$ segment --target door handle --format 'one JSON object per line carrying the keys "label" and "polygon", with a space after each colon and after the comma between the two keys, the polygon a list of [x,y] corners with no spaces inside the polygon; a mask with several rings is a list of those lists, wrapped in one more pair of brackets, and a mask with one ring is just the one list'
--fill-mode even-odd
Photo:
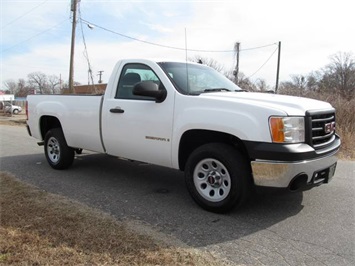
{"label": "door handle", "polygon": [[124,113],[124,110],[119,107],[114,108],[110,109],[110,112],[113,113]]}

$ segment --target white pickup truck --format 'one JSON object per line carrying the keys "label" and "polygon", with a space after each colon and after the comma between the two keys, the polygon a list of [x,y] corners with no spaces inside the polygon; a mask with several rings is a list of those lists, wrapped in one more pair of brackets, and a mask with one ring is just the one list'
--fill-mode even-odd
{"label": "white pickup truck", "polygon": [[44,146],[44,152],[49,165],[55,169],[64,169],[70,167],[74,160],[76,151],[84,149],[142,162],[178,169],[185,172],[186,185],[192,197],[201,207],[214,212],[225,212],[244,202],[255,187],[288,189],[292,191],[307,189],[328,182],[334,174],[337,161],[336,155],[340,146],[340,140],[335,131],[335,111],[329,103],[315,100],[271,94],[246,92],[213,69],[203,65],[194,63],[130,59],[119,61],[115,67],[109,81],[104,95],[95,96],[65,95],[30,95],[27,99],[27,126],[29,134],[39,140],[39,144]]}

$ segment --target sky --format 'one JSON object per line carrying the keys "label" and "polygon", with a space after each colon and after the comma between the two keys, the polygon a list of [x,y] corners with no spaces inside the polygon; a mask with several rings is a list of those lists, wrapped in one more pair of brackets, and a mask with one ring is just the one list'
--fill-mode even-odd
{"label": "sky", "polygon": [[[290,80],[292,75],[306,75],[313,71],[320,70],[330,62],[330,57],[339,52],[349,52],[355,55],[355,4],[353,0],[297,0],[271,0],[197,1],[159,0],[161,1],[81,0],[78,5],[78,16],[75,39],[74,68],[74,80],[84,84],[88,83],[89,64],[92,71],[94,81],[98,82],[98,72],[103,71],[102,82],[107,82],[115,63],[122,58],[151,58],[183,60],[198,57],[213,59],[223,66],[225,71],[231,71],[236,65],[235,43],[240,42],[239,71],[254,81],[260,79],[265,80],[271,89],[275,87],[278,55],[278,43],[281,42],[280,59],[280,81]],[[1,33],[0,48],[1,52],[0,89],[5,89],[4,82],[10,80],[27,79],[28,73],[37,72],[59,76],[64,82],[69,79],[70,48],[72,29],[71,0],[0,0],[1,16]]]}

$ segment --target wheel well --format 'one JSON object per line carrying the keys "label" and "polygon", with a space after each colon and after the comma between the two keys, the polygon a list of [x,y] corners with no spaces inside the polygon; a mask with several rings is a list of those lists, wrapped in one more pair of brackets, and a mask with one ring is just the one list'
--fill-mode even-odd
{"label": "wheel well", "polygon": [[40,120],[40,127],[42,138],[43,139],[48,131],[53,128],[61,128],[61,124],[57,117],[50,116],[42,116]]}
{"label": "wheel well", "polygon": [[197,148],[205,144],[210,143],[225,143],[235,147],[237,149],[249,160],[249,156],[245,147],[243,143],[240,139],[233,135],[221,132],[216,131],[204,130],[189,130],[182,135],[179,148],[179,168],[183,171],[185,167],[187,160],[192,152]]}

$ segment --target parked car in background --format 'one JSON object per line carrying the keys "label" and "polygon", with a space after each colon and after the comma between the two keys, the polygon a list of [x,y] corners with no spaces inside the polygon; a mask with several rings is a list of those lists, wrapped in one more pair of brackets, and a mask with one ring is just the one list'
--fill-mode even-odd
{"label": "parked car in background", "polygon": [[6,103],[4,104],[5,106],[5,113],[20,114],[18,113],[22,112],[22,107],[20,106],[14,105],[10,103]]}

